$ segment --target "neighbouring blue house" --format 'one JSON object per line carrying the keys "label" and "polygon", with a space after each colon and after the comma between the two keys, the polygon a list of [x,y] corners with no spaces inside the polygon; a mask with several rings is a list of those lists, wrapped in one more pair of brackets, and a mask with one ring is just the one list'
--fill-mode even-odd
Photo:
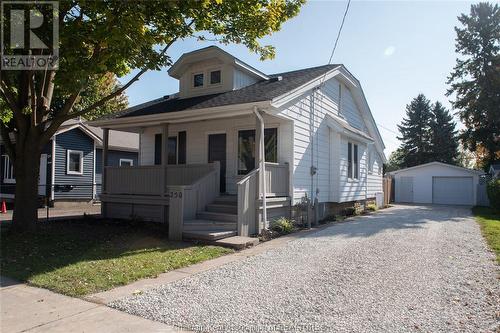
{"label": "neighbouring blue house", "polygon": [[[74,119],[64,122],[52,139],[43,150],[40,160],[39,195],[48,198],[51,203],[56,205],[69,203],[73,204],[90,203],[98,200],[101,193],[103,130],[86,124],[80,119]],[[109,135],[108,166],[136,166],[138,162],[139,134],[112,130]],[[1,157],[0,170],[0,198],[7,201],[13,201],[15,190],[15,178],[13,166],[0,140],[0,153]]]}

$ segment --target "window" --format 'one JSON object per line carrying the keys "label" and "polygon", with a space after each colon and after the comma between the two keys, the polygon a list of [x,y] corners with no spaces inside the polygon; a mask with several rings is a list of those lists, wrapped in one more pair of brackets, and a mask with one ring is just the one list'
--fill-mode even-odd
{"label": "window", "polygon": [[131,159],[124,159],[120,158],[119,162],[119,166],[133,166],[133,160]]}
{"label": "window", "polygon": [[221,71],[219,70],[215,70],[217,71],[211,71],[210,74],[210,84],[217,84],[221,83]]}
{"label": "window", "polygon": [[161,158],[162,140],[162,134],[155,134],[154,159],[154,164],[157,165],[161,165]]}
{"label": "window", "polygon": [[3,179],[4,183],[15,183],[14,170],[13,164],[12,164],[8,155],[2,155],[3,173]]}
{"label": "window", "polygon": [[178,133],[178,164],[186,164],[186,139],[187,135],[186,131],[182,131]]}
{"label": "window", "polygon": [[82,175],[83,173],[83,151],[67,150],[67,174]]}
{"label": "window", "polygon": [[[247,174],[255,168],[255,155],[256,135],[255,130],[242,130],[238,132],[238,174],[243,175]],[[277,163],[278,160],[277,155],[277,128],[264,129],[265,158],[266,162],[272,162]]]}
{"label": "window", "polygon": [[369,151],[368,156],[368,170],[371,174],[373,171],[374,163],[372,151]]}
{"label": "window", "polygon": [[169,137],[168,140],[168,164],[177,164],[177,137],[173,136],[175,137]]}
{"label": "window", "polygon": [[196,87],[202,87],[204,83],[204,75],[203,73],[193,74],[193,86]]}
{"label": "window", "polygon": [[354,172],[354,179],[359,179],[359,175],[358,158],[358,145],[354,144],[353,146],[354,150],[353,154],[353,158],[354,166],[353,164]]}
{"label": "window", "polygon": [[[168,138],[168,153],[167,164],[177,164],[177,137],[173,136]],[[154,165],[161,165],[162,161],[162,134],[156,134],[155,137]]]}
{"label": "window", "polygon": [[353,179],[359,179],[359,170],[358,149],[358,145],[348,142],[348,178]]}

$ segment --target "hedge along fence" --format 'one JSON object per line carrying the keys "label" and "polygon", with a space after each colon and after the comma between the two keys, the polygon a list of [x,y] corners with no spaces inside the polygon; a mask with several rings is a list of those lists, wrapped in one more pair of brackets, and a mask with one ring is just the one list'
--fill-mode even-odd
{"label": "hedge along fence", "polygon": [[491,207],[495,209],[496,211],[500,211],[500,179],[498,178],[490,181],[487,186],[487,192]]}

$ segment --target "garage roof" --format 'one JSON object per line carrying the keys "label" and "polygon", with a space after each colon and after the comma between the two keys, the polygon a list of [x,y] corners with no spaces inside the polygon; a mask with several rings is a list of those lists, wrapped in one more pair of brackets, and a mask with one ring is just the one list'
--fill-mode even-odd
{"label": "garage roof", "polygon": [[479,170],[470,169],[454,165],[444,163],[440,162],[429,162],[431,163],[427,163],[411,167],[398,170],[390,172],[387,174],[394,175],[403,172],[404,172],[433,165],[439,165],[464,171],[469,172],[473,174],[477,174],[479,175],[484,174],[484,172]]}

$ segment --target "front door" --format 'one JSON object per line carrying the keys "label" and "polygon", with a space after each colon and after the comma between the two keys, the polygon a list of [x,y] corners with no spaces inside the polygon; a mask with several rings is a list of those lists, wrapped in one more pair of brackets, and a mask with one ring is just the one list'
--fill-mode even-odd
{"label": "front door", "polygon": [[211,163],[215,161],[220,161],[220,192],[225,194],[226,190],[226,134],[210,134],[208,138],[209,145],[208,146],[208,162]]}

